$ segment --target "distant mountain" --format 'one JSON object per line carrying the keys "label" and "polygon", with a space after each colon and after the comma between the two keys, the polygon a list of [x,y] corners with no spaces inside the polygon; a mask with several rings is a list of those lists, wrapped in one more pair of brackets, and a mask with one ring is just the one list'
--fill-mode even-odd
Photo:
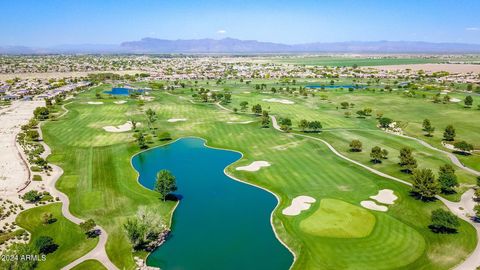
{"label": "distant mountain", "polygon": [[227,38],[219,40],[209,39],[179,40],[169,40],[149,38],[145,38],[139,41],[123,42],[120,46],[132,52],[141,53],[291,53],[314,52],[323,53],[394,53],[480,53],[480,44],[444,43],[414,42],[400,41],[346,42],[322,43],[321,42],[313,43],[289,45],[277,43],[263,42],[252,40],[242,40]]}
{"label": "distant mountain", "polygon": [[144,38],[138,41],[132,41],[124,42],[118,45],[114,44],[84,44],[62,45],[44,48],[36,48],[20,46],[10,46],[0,47],[0,54],[84,54],[88,53],[97,54],[125,54],[129,53],[144,54],[175,53],[195,54],[200,53],[248,53],[252,54],[257,53],[480,53],[480,44],[450,43],[437,43],[410,41],[381,41],[361,42],[357,41],[343,42],[335,42],[325,43],[321,42],[289,45],[285,44],[268,42],[262,42],[254,40],[242,40],[230,38],[226,38],[218,40],[214,39],[209,39],[171,40],[151,38]]}

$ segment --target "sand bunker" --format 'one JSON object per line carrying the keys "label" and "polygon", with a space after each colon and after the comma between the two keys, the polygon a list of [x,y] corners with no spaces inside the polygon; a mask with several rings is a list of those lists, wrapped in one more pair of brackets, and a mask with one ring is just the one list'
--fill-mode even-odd
{"label": "sand bunker", "polygon": [[91,102],[87,102],[88,104],[93,105],[100,105],[105,103],[101,102],[93,102],[89,101]]}
{"label": "sand bunker", "polygon": [[313,198],[309,196],[303,196],[298,196],[293,199],[291,203],[291,205],[284,209],[283,210],[282,212],[284,215],[293,216],[299,215],[302,211],[307,210],[310,208],[311,204],[316,202],[317,201]]}
{"label": "sand bunker", "polygon": [[178,122],[185,121],[188,119],[182,118],[170,118],[172,119],[168,119],[167,122],[173,122],[171,123],[175,122]]}
{"label": "sand bunker", "polygon": [[269,99],[263,99],[263,101],[270,102],[275,102],[285,104],[294,104],[294,102],[286,99],[271,98]]}
{"label": "sand bunker", "polygon": [[365,200],[360,203],[361,206],[368,209],[378,211],[385,212],[389,209],[385,206],[376,204],[374,201],[369,200]]}
{"label": "sand bunker", "polygon": [[[130,131],[133,127],[132,123],[129,121],[128,120],[125,124],[117,126],[104,126],[103,129],[108,132],[116,132],[114,133],[121,132],[125,132]],[[141,124],[139,123],[135,124],[137,125],[137,126]]]}
{"label": "sand bunker", "polygon": [[457,103],[461,101],[460,99],[456,98],[452,98],[451,97],[450,102]]}
{"label": "sand bunker", "polygon": [[370,198],[375,200],[379,202],[379,203],[392,205],[398,197],[395,195],[394,194],[393,190],[387,189],[382,189],[384,190],[380,190],[377,195],[373,196],[370,196]]}
{"label": "sand bunker", "polygon": [[233,121],[229,121],[226,123],[231,124],[247,124],[255,122],[253,121],[241,121],[237,122]]}
{"label": "sand bunker", "polygon": [[238,167],[237,166],[236,170],[249,171],[251,172],[260,170],[263,167],[269,167],[271,164],[269,162],[265,161],[255,161],[250,164],[250,165]]}
{"label": "sand bunker", "polygon": [[118,104],[124,104],[128,102],[124,100],[119,100],[121,101],[116,101],[113,103]]}

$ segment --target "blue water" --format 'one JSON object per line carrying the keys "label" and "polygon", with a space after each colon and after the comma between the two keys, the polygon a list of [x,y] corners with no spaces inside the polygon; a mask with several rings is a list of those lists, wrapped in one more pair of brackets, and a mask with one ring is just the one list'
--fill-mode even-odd
{"label": "blue water", "polygon": [[323,89],[337,89],[342,88],[346,89],[353,88],[365,88],[365,86],[359,85],[308,85],[304,87],[306,88],[317,89],[325,88]]}
{"label": "blue water", "polygon": [[129,94],[137,92],[137,93],[141,93],[145,90],[135,89],[124,88],[116,87],[118,88],[113,88],[109,91],[105,91],[104,93],[114,95],[129,95]]}
{"label": "blue water", "polygon": [[203,140],[196,138],[183,138],[171,144],[143,152],[133,157],[133,166],[140,173],[139,182],[147,188],[153,189],[156,174],[159,170],[168,169],[176,176],[178,189],[175,194],[183,196],[173,215],[172,237],[148,256],[147,265],[159,267],[163,270],[192,269],[196,270],[237,269],[270,269],[275,270],[288,269],[293,261],[292,255],[279,241],[275,236],[270,221],[270,215],[276,204],[276,198],[271,194],[258,188],[231,179],[223,173],[225,167],[241,158],[239,153],[230,151],[205,148]]}

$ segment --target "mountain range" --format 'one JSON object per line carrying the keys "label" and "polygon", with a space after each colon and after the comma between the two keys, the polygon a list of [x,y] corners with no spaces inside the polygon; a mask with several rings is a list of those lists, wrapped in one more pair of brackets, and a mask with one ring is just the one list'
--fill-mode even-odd
{"label": "mountain range", "polygon": [[129,41],[118,44],[83,44],[63,45],[40,48],[21,46],[10,46],[0,47],[0,54],[55,54],[86,53],[113,54],[160,54],[175,53],[192,54],[217,53],[221,54],[240,53],[244,54],[267,53],[480,53],[480,44],[452,43],[437,43],[414,41],[377,41],[321,42],[298,44],[291,45],[287,44],[268,42],[264,42],[253,40],[242,40],[230,38],[218,39],[183,39],[173,40],[150,38],[144,38],[138,41]]}

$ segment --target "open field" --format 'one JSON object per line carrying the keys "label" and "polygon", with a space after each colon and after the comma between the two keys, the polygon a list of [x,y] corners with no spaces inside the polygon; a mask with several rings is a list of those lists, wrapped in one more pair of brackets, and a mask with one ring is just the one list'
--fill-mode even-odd
{"label": "open field", "polygon": [[[169,131],[174,138],[185,136],[198,136],[206,139],[208,145],[244,152],[244,158],[227,168],[229,174],[272,191],[280,197],[280,203],[273,214],[273,225],[278,235],[297,255],[293,269],[449,269],[463,260],[474,248],[477,241],[474,228],[462,221],[458,233],[450,235],[432,233],[429,228],[431,210],[445,207],[438,201],[425,203],[410,197],[408,186],[375,175],[336,156],[323,143],[282,133],[271,128],[261,129],[257,117],[225,111],[212,104],[192,104],[189,100],[191,93],[180,89],[174,93],[179,96],[154,91],[155,100],[140,106],[134,99],[120,105],[113,103],[118,99],[104,98],[101,105],[89,105],[88,101],[95,101],[95,90],[81,94],[72,104],[66,105],[70,113],[56,121],[47,122],[43,127],[46,142],[51,146],[53,153],[49,161],[62,167],[65,172],[58,184],[58,188],[70,197],[72,213],[83,218],[92,218],[109,232],[107,254],[119,268],[133,269],[134,265],[131,249],[121,224],[142,205],[157,210],[163,218],[169,219],[174,204],[160,202],[157,194],[140,186],[136,180],[136,173],[130,165],[130,157],[139,151],[133,137],[134,132],[112,133],[103,130],[102,126],[123,124],[133,118],[140,122],[145,122],[144,110],[151,108],[157,112],[158,119],[153,126],[155,132]],[[360,93],[350,94],[345,90],[326,92],[327,100],[316,97],[306,99],[287,95],[252,93],[254,88],[243,85],[223,85],[233,90],[233,102],[226,107],[237,107],[240,101],[247,100],[250,105],[260,103],[274,115],[291,117],[295,126],[299,119],[320,120],[326,130],[320,136],[332,141],[341,152],[344,145],[343,136],[365,136],[365,145],[380,143],[391,150],[392,160],[378,168],[395,175],[395,152],[401,146],[413,143],[376,130],[375,119],[344,118],[342,110],[336,108],[340,100],[355,102],[356,109],[371,106],[394,118],[401,117],[421,122],[416,115],[428,115],[436,126],[446,125],[448,121],[455,121],[460,136],[473,142],[478,135],[473,131],[476,125],[464,120],[465,116],[473,114],[474,110],[466,111],[460,116],[452,113],[453,119],[441,115],[446,110],[427,110],[436,107],[463,113],[462,108],[455,104],[430,104],[424,99],[410,99],[394,93]],[[339,237],[327,237],[325,233],[329,228],[318,231],[311,228],[319,216],[325,215],[324,210],[328,209],[332,226],[346,214],[368,216],[369,222],[354,222],[357,227],[354,232],[349,224],[343,224],[344,233],[337,232]],[[383,189],[392,189],[399,198],[384,212],[365,210],[359,204]],[[301,195],[311,196],[317,200],[310,209],[295,216],[285,216],[280,211],[289,205],[291,199]],[[420,163],[436,168],[448,159],[422,148],[417,157]],[[272,165],[255,172],[239,171],[233,169],[259,160],[266,160]],[[295,105],[261,101],[271,97],[293,100]],[[335,208],[336,203],[321,209],[321,201],[338,200],[343,208]],[[421,135],[418,124],[408,124],[406,132]],[[472,177],[459,173],[462,183],[472,183]],[[152,136],[150,147],[161,144],[157,137]],[[247,124],[231,124],[227,122],[255,121]],[[436,135],[428,141],[440,144]],[[174,118],[187,120],[179,122],[168,122]],[[408,111],[421,107],[421,113]],[[142,130],[147,134],[152,133],[143,125]],[[342,129],[339,134],[331,135],[336,129]],[[358,133],[344,129],[359,129]],[[98,89],[109,89],[107,84]]]}

